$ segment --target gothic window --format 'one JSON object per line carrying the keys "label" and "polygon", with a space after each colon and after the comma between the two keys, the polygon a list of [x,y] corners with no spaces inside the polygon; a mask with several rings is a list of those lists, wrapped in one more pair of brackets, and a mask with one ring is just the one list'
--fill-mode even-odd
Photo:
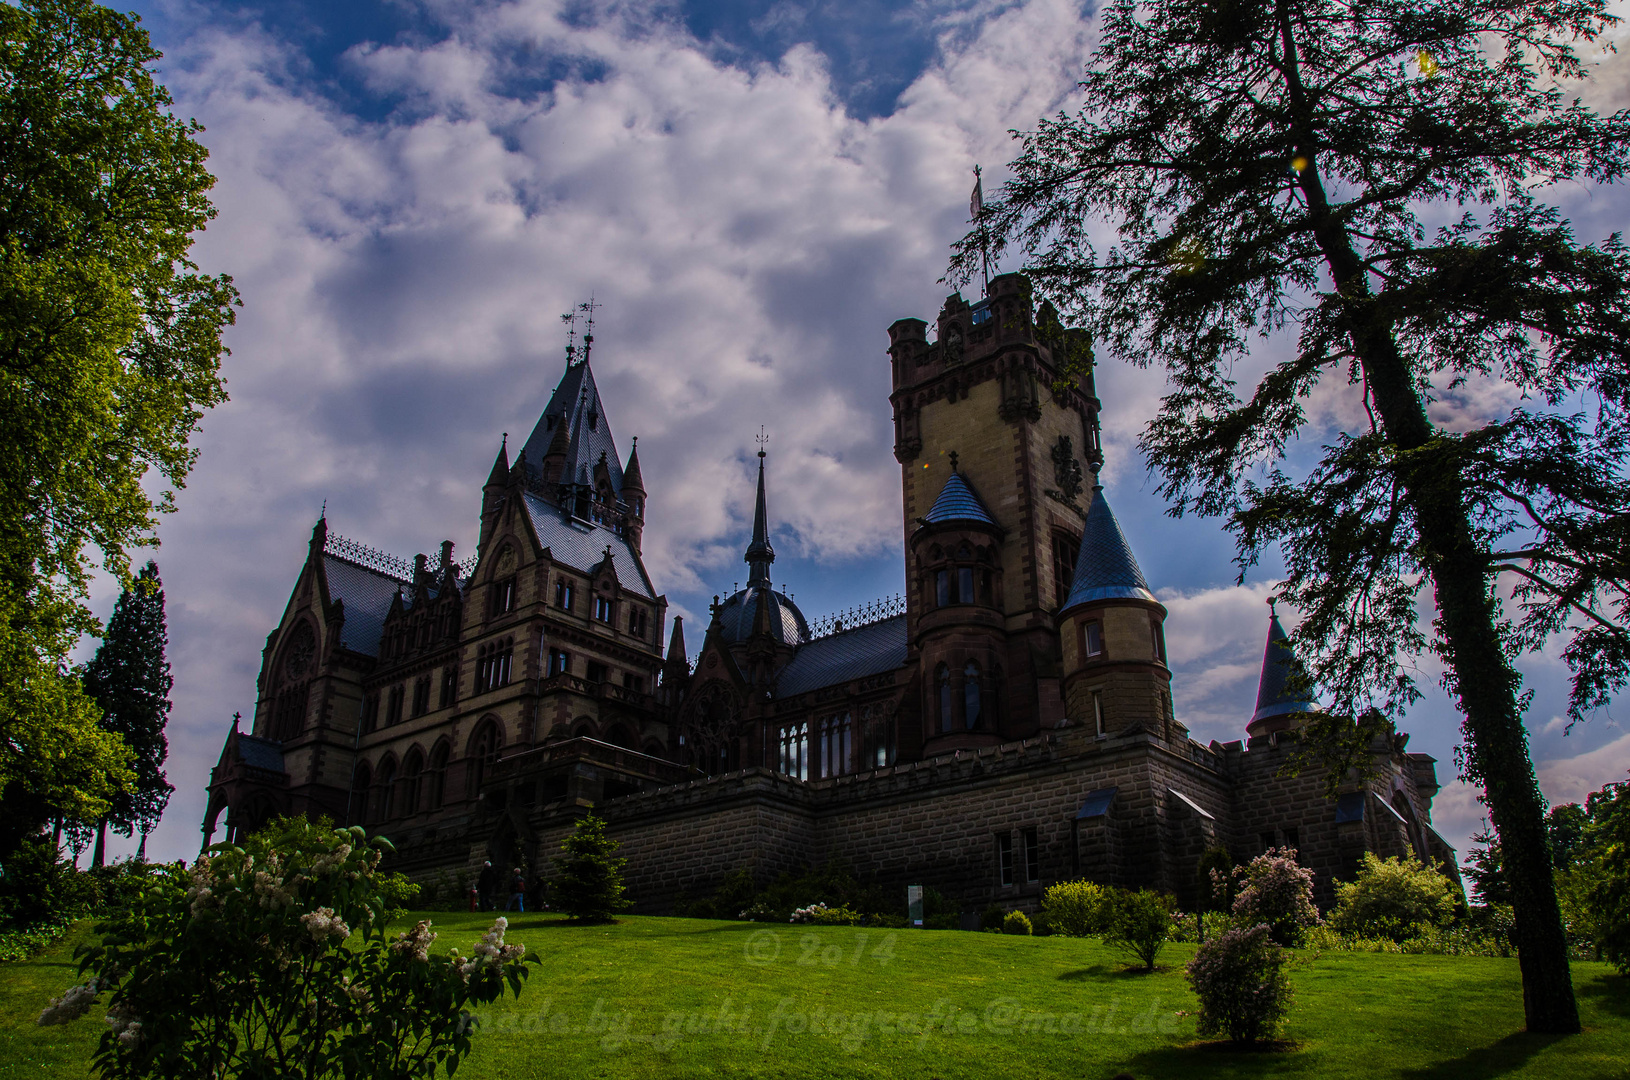
{"label": "gothic window", "polygon": [[395,805],[394,792],[396,780],[396,771],[394,759],[388,756],[381,763],[376,777],[373,821],[378,822],[390,821],[394,816]]}
{"label": "gothic window", "polygon": [[1016,880],[1014,860],[1013,840],[1011,832],[996,833],[997,862],[1000,886],[1009,887],[1014,885]]}
{"label": "gothic window", "polygon": [[1083,626],[1083,651],[1087,657],[1101,657],[1104,653],[1102,630],[1101,622],[1095,620],[1089,620]]}
{"label": "gothic window", "polygon": [[573,583],[561,577],[556,583],[555,598],[556,607],[569,612],[573,607]]}
{"label": "gothic window", "polygon": [[780,736],[780,772],[797,779],[808,780],[809,752],[809,732],[807,723],[797,723],[782,729]]}
{"label": "gothic window", "polygon": [[468,794],[472,797],[478,794],[492,764],[497,760],[501,746],[501,737],[496,723],[488,719],[478,730],[471,744],[470,759],[468,775]]}
{"label": "gothic window", "polygon": [[429,711],[429,706],[431,686],[431,679],[429,675],[424,675],[416,680],[414,684],[411,715],[415,717],[423,715]]}
{"label": "gothic window", "polygon": [[608,597],[596,595],[593,600],[593,612],[595,620],[609,624],[613,622],[613,607],[612,602]]}
{"label": "gothic window", "polygon": [[489,617],[511,612],[515,609],[517,598],[517,583],[515,575],[494,582],[489,593]]}
{"label": "gothic window", "polygon": [[404,694],[404,686],[399,684],[390,688],[387,695],[385,726],[392,726],[400,722],[402,718]]}
{"label": "gothic window", "polygon": [[944,734],[952,730],[953,717],[951,680],[948,666],[942,662],[935,670],[935,689],[937,704],[939,730]]}
{"label": "gothic window", "polygon": [[823,719],[819,726],[819,775],[823,777],[837,776],[849,772],[851,767],[851,716],[849,711]]}
{"label": "gothic window", "polygon": [[442,674],[439,701],[439,708],[446,709],[455,703],[457,699],[458,677],[458,670],[456,666],[449,666],[443,669]]}
{"label": "gothic window", "polygon": [[965,666],[963,673],[964,685],[964,705],[965,725],[968,730],[976,730],[979,726],[982,708],[980,669],[977,663],[970,660]]}
{"label": "gothic window", "polygon": [[444,799],[445,783],[445,775],[449,753],[449,745],[445,740],[440,742],[434,747],[430,756],[426,780],[425,800],[427,809],[434,810],[441,808]]}
{"label": "gothic window", "polygon": [[1080,540],[1069,533],[1058,531],[1053,534],[1053,559],[1054,585],[1057,607],[1061,609],[1066,602],[1072,587]]}
{"label": "gothic window", "polygon": [[401,787],[400,812],[403,816],[411,816],[419,811],[419,791],[423,770],[423,757],[416,746],[405,757]]}
{"label": "gothic window", "polygon": [[559,649],[550,648],[549,653],[548,672],[550,677],[569,673],[570,665],[569,654]]}

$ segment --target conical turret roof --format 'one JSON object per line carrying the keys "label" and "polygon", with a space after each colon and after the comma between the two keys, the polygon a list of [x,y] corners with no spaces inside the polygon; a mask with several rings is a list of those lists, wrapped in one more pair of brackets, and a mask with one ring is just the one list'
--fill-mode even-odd
{"label": "conical turret roof", "polygon": [[972,521],[996,527],[996,522],[960,471],[952,471],[936,501],[922,520],[926,525],[952,521]]}
{"label": "conical turret roof", "polygon": [[1078,605],[1103,600],[1136,599],[1154,602],[1155,598],[1105,497],[1101,485],[1094,485],[1077,558],[1074,580],[1067,601],[1060,607],[1060,614]]}
{"label": "conical turret roof", "polygon": [[1290,646],[1289,638],[1278,618],[1276,610],[1271,610],[1269,630],[1265,648],[1256,706],[1249,728],[1272,718],[1315,711],[1319,706],[1302,690],[1293,688],[1292,683],[1303,677],[1303,672]]}

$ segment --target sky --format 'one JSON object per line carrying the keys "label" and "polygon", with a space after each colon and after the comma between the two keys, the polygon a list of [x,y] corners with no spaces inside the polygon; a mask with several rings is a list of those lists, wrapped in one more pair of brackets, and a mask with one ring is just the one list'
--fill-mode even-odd
{"label": "sky", "polygon": [[[598,303],[594,369],[620,447],[637,435],[649,497],[646,566],[698,647],[710,597],[744,580],[758,430],[766,429],[776,581],[812,619],[904,588],[898,464],[893,459],[886,328],[899,317],[933,318],[945,297],[948,247],[964,230],[974,164],[994,187],[1016,150],[1007,133],[1074,104],[1074,85],[1094,41],[1092,6],[1060,0],[777,3],[538,0],[143,1],[134,6],[166,56],[158,68],[180,115],[203,123],[219,213],[193,251],[205,271],[231,273],[244,298],[224,368],[231,400],[203,419],[197,466],[159,529],[173,672],[169,810],[148,843],[151,858],[191,858],[198,850],[207,779],[236,712],[252,715],[261,650],[280,618],[324,502],[332,531],[406,558],[453,539],[459,559],[473,553],[481,488],[504,432],[525,438],[563,371],[565,336],[559,316],[590,296]],[[1164,390],[1161,374],[1101,356],[1108,494],[1167,617],[1177,713],[1200,741],[1241,739],[1254,702],[1274,570],[1271,558],[1237,584],[1232,539],[1213,521],[1169,518],[1134,444]],[[1565,732],[1566,670],[1552,651],[1523,661],[1535,758],[1546,795],[1567,802],[1625,774],[1630,752],[1622,703]],[[1474,790],[1454,779],[1459,718],[1423,660],[1421,701],[1401,726],[1440,763],[1436,826],[1463,854],[1483,815]],[[1619,228],[1630,200],[1622,189],[1559,194],[1585,239]],[[1610,62],[1588,93],[1603,106],[1630,104],[1624,66]],[[1510,403],[1498,393],[1457,403],[1465,416],[1491,418]],[[116,596],[106,585],[93,598],[105,618]]]}

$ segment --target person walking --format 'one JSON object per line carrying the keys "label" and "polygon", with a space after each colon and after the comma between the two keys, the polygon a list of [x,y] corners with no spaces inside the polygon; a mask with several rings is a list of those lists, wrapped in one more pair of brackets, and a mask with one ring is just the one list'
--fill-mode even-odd
{"label": "person walking", "polygon": [[526,884],[521,868],[517,867],[513,872],[510,883],[510,896],[505,910],[516,910],[525,914],[525,894]]}
{"label": "person walking", "polygon": [[478,910],[484,911],[491,910],[495,907],[494,892],[497,886],[497,872],[490,861],[486,861],[478,875],[477,884],[477,898]]}

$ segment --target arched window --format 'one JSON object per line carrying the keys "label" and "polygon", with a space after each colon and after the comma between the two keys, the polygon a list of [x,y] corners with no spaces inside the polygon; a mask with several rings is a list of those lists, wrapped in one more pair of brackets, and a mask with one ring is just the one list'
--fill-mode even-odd
{"label": "arched window", "polygon": [[380,763],[376,776],[375,791],[375,804],[373,818],[374,822],[384,822],[394,817],[394,790],[396,779],[396,766],[393,758],[388,756]]}
{"label": "arched window", "polygon": [[400,810],[402,816],[410,816],[418,812],[419,806],[420,785],[423,771],[423,756],[418,747],[413,747],[404,760],[403,777],[401,787]]}
{"label": "arched window", "polygon": [[939,730],[943,733],[951,731],[953,722],[952,692],[949,668],[942,662],[935,670],[935,681],[939,726]]}
{"label": "arched window", "polygon": [[982,691],[979,665],[971,660],[965,666],[963,674],[964,682],[964,705],[965,725],[968,730],[974,730],[978,728],[981,717]]}
{"label": "arched window", "polygon": [[449,745],[444,739],[436,745],[431,752],[426,779],[425,792],[426,809],[439,810],[443,804],[445,789],[445,773],[450,752]]}
{"label": "arched window", "polygon": [[501,747],[501,735],[495,722],[489,719],[480,726],[471,741],[468,775],[468,794],[472,799],[478,794],[491,764],[497,760]]}

